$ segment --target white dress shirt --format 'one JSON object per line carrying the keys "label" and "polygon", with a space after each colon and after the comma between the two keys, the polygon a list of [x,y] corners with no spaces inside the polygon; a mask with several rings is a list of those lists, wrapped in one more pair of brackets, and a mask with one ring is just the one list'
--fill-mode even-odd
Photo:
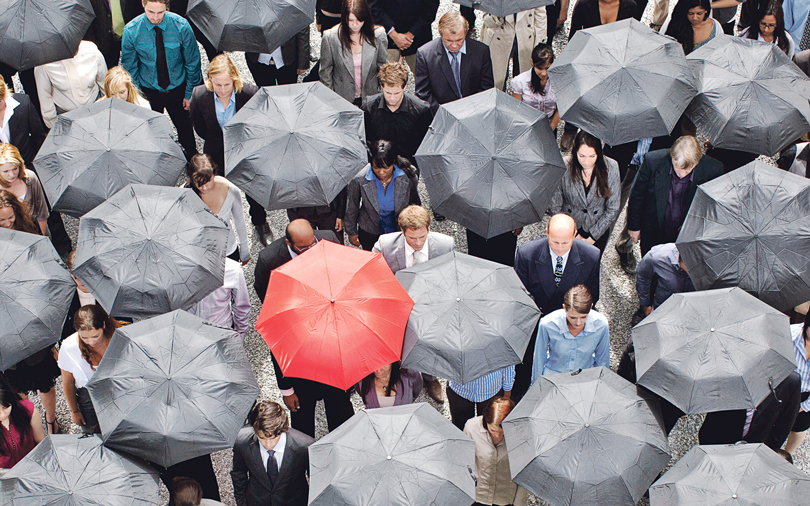
{"label": "white dress shirt", "polygon": [[[284,453],[286,444],[286,432],[281,434],[279,440],[273,449],[274,453],[274,457],[276,461],[278,467],[280,471]],[[268,461],[269,459],[269,454],[268,450],[264,448],[264,446],[259,443],[261,457],[265,470],[267,470]]]}
{"label": "white dress shirt", "polygon": [[260,53],[258,57],[258,62],[265,65],[270,65],[271,59],[277,70],[285,66],[282,53],[280,45],[273,53]]}
{"label": "white dress shirt", "polygon": [[[411,247],[406,240],[405,242],[406,264],[406,268],[410,268],[416,263],[421,263],[427,261],[429,258],[429,249],[427,239],[421,250],[418,252]],[[418,262],[415,262],[415,255],[420,255],[421,257]]]}
{"label": "white dress shirt", "polygon": [[9,122],[13,114],[15,108],[19,106],[19,102],[14,99],[11,95],[10,95],[5,98],[5,109],[2,121],[2,126],[0,129],[0,142],[5,143],[10,143],[10,133]]}

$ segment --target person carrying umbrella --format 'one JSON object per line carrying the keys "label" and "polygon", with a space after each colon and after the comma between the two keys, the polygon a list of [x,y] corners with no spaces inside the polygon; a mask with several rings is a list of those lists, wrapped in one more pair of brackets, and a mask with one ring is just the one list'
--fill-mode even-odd
{"label": "person carrying umbrella", "polygon": [[548,117],[552,130],[556,131],[560,118],[556,103],[556,97],[548,76],[548,69],[554,62],[555,57],[551,45],[540,42],[533,50],[531,54],[532,67],[516,76],[511,80],[512,96],[517,99],[537,109]]}
{"label": "person carrying umbrella", "polygon": [[6,380],[0,376],[0,477],[30,452],[45,436],[39,412],[32,402],[26,399],[22,399]]}
{"label": "person carrying umbrella", "polygon": [[804,323],[791,325],[791,331],[794,347],[797,366],[796,370],[801,376],[801,401],[799,412],[786,442],[785,449],[792,454],[803,442],[810,424],[810,379],[810,318],[806,318]]}
{"label": "person carrying umbrella", "polygon": [[132,104],[151,109],[149,102],[144,98],[139,90],[134,85],[128,72],[119,65],[108,70],[104,80],[104,95],[101,99],[118,98]]}
{"label": "person carrying umbrella", "polygon": [[399,360],[376,370],[359,382],[355,387],[363,400],[366,409],[412,404],[419,395],[423,387],[423,381],[421,373],[407,369],[401,368]]}

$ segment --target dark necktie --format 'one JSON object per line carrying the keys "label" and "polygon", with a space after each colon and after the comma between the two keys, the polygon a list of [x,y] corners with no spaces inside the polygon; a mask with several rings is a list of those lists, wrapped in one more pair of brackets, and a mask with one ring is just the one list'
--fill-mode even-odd
{"label": "dark necktie", "polygon": [[556,264],[554,271],[555,278],[555,283],[558,287],[560,281],[563,274],[563,256],[557,256]]}
{"label": "dark necktie", "polygon": [[453,53],[451,52],[452,59],[451,66],[458,92],[460,97],[462,97],[460,77],[460,52]]}
{"label": "dark necktie", "polygon": [[168,66],[167,62],[162,30],[158,27],[155,27],[156,58],[157,72],[157,77],[158,85],[165,90],[170,86],[170,80]]}
{"label": "dark necktie", "polygon": [[272,487],[273,486],[278,476],[279,472],[278,465],[276,460],[274,456],[275,452],[273,451],[269,451],[269,457],[267,461],[267,474]]}

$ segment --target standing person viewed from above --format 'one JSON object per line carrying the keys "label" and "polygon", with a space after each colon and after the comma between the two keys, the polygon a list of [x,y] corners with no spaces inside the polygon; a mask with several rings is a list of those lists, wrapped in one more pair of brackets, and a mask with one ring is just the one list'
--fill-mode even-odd
{"label": "standing person viewed from above", "polygon": [[492,400],[499,397],[510,399],[515,380],[515,366],[509,366],[463,384],[452,381],[448,381],[447,395],[451,422],[462,431],[469,419],[482,414]]}
{"label": "standing person viewed from above", "polygon": [[191,307],[188,312],[217,325],[235,330],[239,335],[243,344],[250,325],[250,319],[251,309],[250,296],[242,267],[238,262],[230,258],[226,258],[225,263],[224,281],[222,286],[216,289]]}
{"label": "standing person viewed from above", "polygon": [[178,476],[173,478],[171,482],[169,506],[224,506],[224,504],[215,500],[203,498],[203,491],[201,486],[195,479],[182,476]]}
{"label": "standing person viewed from above", "polygon": [[532,64],[531,54],[536,45],[544,40],[546,36],[546,9],[539,7],[534,9],[526,10],[504,17],[500,17],[485,13],[482,18],[483,28],[480,41],[489,46],[493,66],[494,86],[498,89],[506,91],[506,82],[510,59],[513,64],[513,75],[515,76],[531,68]]}
{"label": "standing person viewed from above", "polygon": [[45,436],[39,412],[31,401],[22,399],[12,387],[0,375],[0,477],[28,454]]}
{"label": "standing person viewed from above", "polygon": [[296,83],[299,75],[303,74],[309,69],[310,59],[310,30],[307,26],[276,49],[268,53],[245,52],[245,60],[257,86],[261,87]]}
{"label": "standing person viewed from above", "polygon": [[0,187],[12,193],[19,199],[27,204],[31,216],[39,225],[42,235],[47,235],[47,222],[49,214],[44,192],[39,179],[33,171],[26,170],[25,164],[18,149],[10,144],[0,144]]}
{"label": "standing person viewed from above", "polygon": [[355,386],[358,393],[363,400],[366,409],[412,404],[422,391],[423,385],[422,376],[419,372],[401,368],[399,361],[379,368],[367,376]]}
{"label": "standing person viewed from above", "polygon": [[793,58],[795,51],[795,46],[794,41],[790,34],[785,30],[784,23],[784,15],[780,2],[776,1],[771,1],[763,10],[758,13],[751,26],[742,30],[738,36],[775,44],[790,58]]}
{"label": "standing person viewed from above", "polygon": [[723,29],[719,22],[710,17],[711,9],[709,0],[679,0],[674,9],[670,18],[662,27],[661,32],[674,38],[681,44],[686,55],[706,44],[715,37],[724,35]]}
{"label": "standing person viewed from above", "polygon": [[387,52],[388,62],[394,63],[399,62],[405,63],[411,71],[415,70],[416,51],[432,39],[431,25],[435,19],[439,5],[439,0],[368,0],[374,18],[385,30],[388,36],[388,47]]}
{"label": "standing person viewed from above", "polygon": [[555,58],[552,47],[548,44],[540,43],[532,50],[531,57],[532,67],[516,76],[511,80],[512,96],[517,99],[537,109],[548,117],[552,130],[556,131],[560,118],[556,103],[556,97],[548,76],[548,69],[553,63]]}
{"label": "standing person viewed from above", "polygon": [[793,454],[803,442],[810,424],[810,318],[806,318],[804,323],[791,325],[791,331],[794,347],[795,358],[797,365],[796,370],[801,377],[800,409],[785,445],[785,450]]}
{"label": "standing person viewed from above", "polygon": [[667,243],[655,246],[643,257],[637,268],[635,284],[640,306],[636,316],[639,322],[669,298],[672,294],[696,291],[675,243]]}
{"label": "standing person viewed from above", "polygon": [[783,0],[782,5],[785,29],[790,35],[798,46],[796,50],[798,52],[810,49],[810,30],[807,26],[808,15],[810,17],[810,3],[806,0]]}
{"label": "standing person viewed from above", "polygon": [[117,98],[135,105],[151,109],[149,102],[145,99],[137,88],[133,85],[131,77],[126,70],[119,66],[109,68],[104,80],[104,95],[101,99]]}
{"label": "standing person viewed from above", "polygon": [[9,143],[18,149],[25,163],[31,164],[46,137],[46,133],[39,115],[27,95],[21,94],[14,94],[13,84],[7,84],[0,76],[0,143]]}
{"label": "standing person viewed from above", "polygon": [[42,231],[37,223],[32,219],[26,203],[19,200],[14,194],[7,190],[0,189],[0,228],[4,228],[33,234],[38,235],[42,235]]}

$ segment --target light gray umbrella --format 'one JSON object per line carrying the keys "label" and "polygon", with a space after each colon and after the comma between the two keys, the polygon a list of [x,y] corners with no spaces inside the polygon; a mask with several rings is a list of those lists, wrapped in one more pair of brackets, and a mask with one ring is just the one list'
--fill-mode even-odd
{"label": "light gray umbrella", "polygon": [[475,443],[426,402],[407,405],[360,411],[339,427],[309,447],[310,463],[309,505],[380,506],[470,506],[475,498]]}
{"label": "light gray umbrella", "polygon": [[491,89],[441,106],[415,156],[429,193],[432,208],[482,237],[489,238],[542,220],[556,188],[566,169],[546,116],[534,108],[512,98],[499,90]]}
{"label": "light gray umbrella", "polygon": [[499,17],[503,17],[523,11],[553,4],[554,0],[452,0],[455,2],[465,6],[480,10]]}
{"label": "light gray umbrella", "polygon": [[513,480],[552,506],[591,505],[632,506],[638,501],[670,459],[669,451],[657,401],[639,395],[635,386],[606,368],[600,367],[575,372],[541,376],[502,423]]}
{"label": "light gray umbrella", "polygon": [[188,3],[187,16],[219,51],[243,51],[265,53],[271,53],[313,22],[316,0],[190,0]]}
{"label": "light gray umbrella", "polygon": [[264,87],[224,126],[226,177],[268,210],[312,206],[328,205],[368,161],[365,143],[365,130],[362,111],[319,82]]}
{"label": "light gray umbrella", "polygon": [[0,0],[0,61],[5,63],[18,70],[26,70],[41,65],[75,57],[80,42],[94,18],[94,13],[90,0]]}
{"label": "light gray umbrella", "polygon": [[677,240],[678,249],[698,290],[738,286],[779,310],[786,311],[810,299],[810,180],[758,161],[754,161],[730,173],[699,186]]}
{"label": "light gray umbrella", "polygon": [[540,313],[512,268],[497,263],[456,252],[452,252],[397,272],[396,276],[415,303],[410,315],[405,333],[402,357],[404,367],[443,377],[463,384],[490,373],[521,362]]}
{"label": "light gray umbrella", "polygon": [[800,469],[790,464],[764,444],[748,444],[741,443],[733,445],[719,445],[695,446],[658,480],[650,489],[651,506],[807,506],[810,495],[810,477]]}
{"label": "light gray umbrella", "polygon": [[672,295],[631,331],[635,349],[637,383],[667,400],[687,414],[754,408],[784,379],[796,368],[788,317],[738,288],[721,289]]}
{"label": "light gray umbrella", "polygon": [[643,138],[669,135],[678,120],[696,93],[697,84],[679,43],[631,18],[601,26],[578,31],[565,47],[548,71],[549,79],[556,95],[557,104],[562,118],[573,123],[610,145],[618,145]]}
{"label": "light gray umbrella", "polygon": [[0,370],[5,370],[39,351],[57,343],[76,289],[76,285],[47,237],[0,228],[0,329]]}
{"label": "light gray umbrella", "polygon": [[774,44],[738,37],[716,37],[705,45],[691,53],[687,58],[698,80],[698,94],[685,112],[688,116],[715,147],[773,156],[810,130],[810,79]]}
{"label": "light gray umbrella", "polygon": [[238,334],[232,330],[216,326],[183,311],[176,311],[117,329],[101,362],[87,386],[97,413],[105,445],[149,460],[165,467],[222,449],[231,448],[250,409],[259,393],[259,389]]}
{"label": "light gray umbrella", "polygon": [[223,284],[225,252],[229,230],[228,226],[212,212],[191,189],[130,185],[85,215],[80,221],[77,250],[73,273],[94,295],[98,303],[112,315],[122,317],[143,318],[178,309],[187,309]]}
{"label": "light gray umbrella", "polygon": [[58,434],[50,435],[2,477],[2,506],[145,506],[162,504],[159,495],[158,474],[148,463],[103,446],[101,438],[95,435]]}
{"label": "light gray umbrella", "polygon": [[122,100],[107,99],[59,116],[34,161],[34,165],[55,211],[59,211],[75,217],[81,217],[130,183],[173,186],[185,168],[186,162],[182,149],[172,138],[172,128],[166,116]]}

